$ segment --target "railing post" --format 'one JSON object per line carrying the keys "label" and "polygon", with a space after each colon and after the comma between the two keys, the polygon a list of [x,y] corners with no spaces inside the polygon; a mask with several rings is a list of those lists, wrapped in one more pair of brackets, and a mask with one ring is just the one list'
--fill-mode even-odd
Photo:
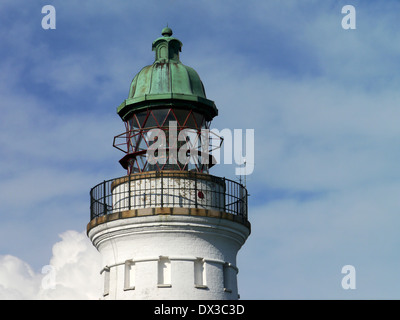
{"label": "railing post", "polygon": [[160,174],[161,188],[161,208],[163,208],[163,173],[161,170]]}
{"label": "railing post", "polygon": [[226,184],[227,182],[225,176],[223,179],[224,184],[223,182],[224,189],[223,187],[223,200],[224,198],[223,205],[223,211],[227,212],[227,202],[229,202],[229,199],[227,199],[227,195],[226,188],[227,190]]}
{"label": "railing post", "polygon": [[197,174],[193,175],[195,176],[195,208],[198,208],[198,203],[197,198],[198,200],[197,184]]}
{"label": "railing post", "polygon": [[131,176],[129,173],[128,178],[128,184],[129,182],[128,189],[128,210],[131,210]]}
{"label": "railing post", "polygon": [[245,207],[244,205],[245,209],[245,219],[248,220],[248,192],[246,188],[245,190]]}
{"label": "railing post", "polygon": [[93,218],[93,187],[90,191],[90,220],[94,219]]}
{"label": "railing post", "polygon": [[106,182],[104,179],[103,186],[103,201],[104,201],[103,205],[104,215],[107,215],[107,209],[106,194]]}

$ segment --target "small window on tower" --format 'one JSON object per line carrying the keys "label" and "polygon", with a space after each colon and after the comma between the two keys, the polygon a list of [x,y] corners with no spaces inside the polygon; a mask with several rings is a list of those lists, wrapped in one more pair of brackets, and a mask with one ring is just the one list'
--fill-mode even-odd
{"label": "small window on tower", "polygon": [[166,257],[160,256],[160,258],[158,262],[158,287],[171,287],[171,265],[170,260]]}
{"label": "small window on tower", "polygon": [[110,283],[110,268],[106,266],[100,273],[103,274],[104,284],[103,296],[105,296],[109,295]]}
{"label": "small window on tower", "polygon": [[136,288],[135,287],[136,267],[134,262],[131,260],[127,260],[125,263],[125,273],[124,286],[124,290],[133,290]]}
{"label": "small window on tower", "polygon": [[205,266],[204,259],[200,258],[197,258],[194,262],[194,283],[196,288],[207,288],[205,280]]}
{"label": "small window on tower", "polygon": [[233,274],[232,276],[233,269],[230,265],[229,263],[225,263],[223,267],[224,285],[224,291],[230,293],[232,292],[232,288]]}

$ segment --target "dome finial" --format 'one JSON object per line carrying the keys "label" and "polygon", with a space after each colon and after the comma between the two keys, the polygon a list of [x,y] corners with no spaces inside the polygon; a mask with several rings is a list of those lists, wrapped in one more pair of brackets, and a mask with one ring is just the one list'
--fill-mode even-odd
{"label": "dome finial", "polygon": [[167,27],[163,28],[162,30],[162,34],[164,37],[168,37],[172,36],[173,32],[172,32],[171,28],[168,27],[168,25],[167,23]]}

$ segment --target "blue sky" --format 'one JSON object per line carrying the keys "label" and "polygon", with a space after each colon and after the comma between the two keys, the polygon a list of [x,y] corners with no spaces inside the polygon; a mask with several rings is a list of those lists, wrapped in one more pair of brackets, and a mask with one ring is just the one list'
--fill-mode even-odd
{"label": "blue sky", "polygon": [[[89,189],[99,182],[126,174],[119,164],[120,152],[112,147],[113,137],[125,130],[115,108],[127,97],[131,80],[140,69],[154,61],[151,43],[168,23],[182,44],[181,61],[198,72],[205,86],[207,97],[215,101],[220,113],[211,126],[220,129],[249,128],[255,130],[255,171],[246,179],[249,192],[249,218],[252,224],[252,234],[238,255],[239,291],[243,299],[400,299],[399,213],[400,201],[400,130],[399,57],[400,53],[399,2],[394,0],[380,1],[227,1],[125,1],[121,0],[47,1],[2,0],[0,7],[0,150],[0,297],[18,297],[18,288],[1,282],[6,277],[18,277],[18,271],[3,268],[7,257],[14,257],[13,262],[39,277],[41,267],[57,260],[57,247],[76,243],[74,230],[79,238],[89,220]],[[356,268],[357,290],[343,290],[341,268],[349,264]],[[41,8],[49,3],[56,8],[56,30],[43,30]],[[356,10],[356,30],[344,30],[341,25],[343,5],[352,4]],[[234,166],[220,164],[211,173],[236,180]]]}

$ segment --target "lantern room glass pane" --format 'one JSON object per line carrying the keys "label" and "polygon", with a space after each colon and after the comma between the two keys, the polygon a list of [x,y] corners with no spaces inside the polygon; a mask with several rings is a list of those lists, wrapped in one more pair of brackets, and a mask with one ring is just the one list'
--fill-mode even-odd
{"label": "lantern room glass pane", "polygon": [[136,113],[127,121],[130,129],[131,130],[135,128],[145,128],[165,126],[168,127],[170,121],[176,121],[178,127],[183,127],[196,129],[200,129],[206,127],[206,121],[204,115],[195,111],[186,109],[169,109],[162,108],[164,109],[152,109]]}
{"label": "lantern room glass pane", "polygon": [[198,127],[199,128],[203,128],[205,125],[205,119],[204,115],[201,114],[196,112],[193,112],[193,116],[195,119],[196,123]]}
{"label": "lantern room glass pane", "polygon": [[174,109],[173,112],[175,116],[176,121],[178,122],[178,126],[183,126],[187,117],[189,112],[190,112],[189,110],[181,109]]}
{"label": "lantern room glass pane", "polygon": [[157,109],[153,110],[149,110],[150,114],[148,121],[146,123],[146,127],[161,126],[163,123],[168,113],[169,109]]}
{"label": "lantern room glass pane", "polygon": [[133,115],[132,120],[132,124],[131,128],[138,128],[142,127],[147,115],[147,114],[146,110],[145,112],[141,112]]}
{"label": "lantern room glass pane", "polygon": [[185,126],[189,128],[197,129],[201,129],[204,125],[205,121],[204,116],[199,113],[195,112],[191,112]]}

